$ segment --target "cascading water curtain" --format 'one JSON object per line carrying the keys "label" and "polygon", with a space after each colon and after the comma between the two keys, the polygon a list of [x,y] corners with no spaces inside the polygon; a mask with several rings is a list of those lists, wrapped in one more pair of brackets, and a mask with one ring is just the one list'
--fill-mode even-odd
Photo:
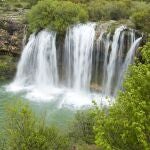
{"label": "cascading water curtain", "polygon": [[101,27],[98,39],[97,37],[96,28],[96,24],[92,23],[85,24],[79,24],[69,28],[66,34],[65,41],[65,49],[64,47],[62,62],[58,62],[63,64],[63,72],[59,71],[57,66],[56,45],[56,33],[45,30],[40,31],[37,35],[33,34],[30,37],[28,42],[23,51],[21,58],[19,62],[16,76],[12,84],[11,83],[12,88],[16,87],[20,90],[21,89],[38,89],[38,91],[46,90],[48,94],[51,89],[56,87],[59,88],[60,84],[59,80],[59,76],[64,76],[64,86],[73,91],[81,91],[89,93],[91,88],[93,83],[98,85],[99,91],[105,96],[113,97],[116,96],[117,92],[121,87],[124,77],[129,65],[133,62],[133,58],[142,38],[140,37],[136,37],[136,32],[124,26],[121,26],[116,29],[113,35],[107,32],[107,27],[103,28]]}
{"label": "cascading water curtain", "polygon": [[101,38],[101,37],[104,33],[103,31],[100,35],[100,37],[97,41],[97,44],[99,44],[103,41],[104,45],[105,46],[99,47],[99,45],[97,50],[102,51],[103,56],[103,68],[98,68],[101,70],[103,70],[103,74],[101,86],[101,90],[103,95],[112,97],[116,96],[119,89],[121,89],[121,87],[123,80],[125,74],[128,68],[129,64],[130,64],[133,62],[133,58],[135,54],[135,52],[139,45],[142,38],[141,37],[137,38],[135,37],[136,33],[134,30],[127,29],[127,27],[123,26],[121,26],[116,29],[114,34],[113,37],[112,41],[111,43],[110,35],[109,33],[105,33],[107,38]]}
{"label": "cascading water curtain", "polygon": [[35,34],[32,34],[29,39],[29,41],[25,47],[22,54],[21,58],[19,62],[16,76],[13,83],[11,84],[19,87],[21,87],[20,88],[33,86],[42,88],[43,87],[52,86],[56,86],[58,82],[58,72],[57,67],[56,50],[55,43],[56,37],[56,33],[54,32],[49,32],[46,30],[44,30],[40,32],[35,36]]}
{"label": "cascading water curtain", "polygon": [[94,24],[88,23],[90,24],[81,24],[77,25],[72,28],[69,29],[67,33],[65,42],[65,46],[64,59],[65,57],[64,65],[66,68],[66,79],[67,85],[75,89],[76,90],[89,90],[90,86],[92,70],[92,58],[94,42],[95,34],[95,24]]}

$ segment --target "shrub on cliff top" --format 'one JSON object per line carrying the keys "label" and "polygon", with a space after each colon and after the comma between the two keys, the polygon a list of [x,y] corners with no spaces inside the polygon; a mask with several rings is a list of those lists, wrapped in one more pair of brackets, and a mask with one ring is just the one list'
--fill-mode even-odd
{"label": "shrub on cliff top", "polygon": [[43,28],[49,28],[52,30],[54,30],[60,32],[64,32],[66,28],[70,25],[80,22],[83,22],[87,20],[88,18],[88,14],[86,10],[80,5],[82,4],[77,4],[67,1],[63,1],[49,0],[45,0],[43,1],[39,1],[37,5],[33,6],[27,17],[29,24],[30,31],[32,31],[33,32]]}
{"label": "shrub on cliff top", "polygon": [[100,20],[113,20],[128,19],[130,15],[131,6],[133,5],[131,0],[119,0],[121,1],[117,0],[112,1],[110,0],[93,0],[88,3],[88,7],[90,19],[95,21]]}

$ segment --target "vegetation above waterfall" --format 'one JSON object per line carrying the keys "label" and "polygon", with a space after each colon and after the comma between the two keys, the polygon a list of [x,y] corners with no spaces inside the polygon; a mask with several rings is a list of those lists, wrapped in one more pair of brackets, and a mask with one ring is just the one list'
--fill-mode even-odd
{"label": "vegetation above waterfall", "polygon": [[28,17],[29,26],[32,32],[33,31],[40,29],[50,27],[48,28],[53,29],[60,32],[65,31],[68,26],[76,23],[81,22],[87,21],[88,17],[90,22],[91,21],[96,21],[96,22],[104,20],[113,20],[130,19],[135,24],[136,28],[142,30],[146,32],[150,32],[149,29],[150,22],[149,17],[150,13],[150,5],[148,2],[134,1],[129,0],[119,1],[101,0],[103,1],[95,0],[84,1],[80,0],[67,0],[69,1],[61,0],[45,0],[37,2],[37,5],[33,6],[30,11]]}
{"label": "vegetation above waterfall", "polygon": [[3,0],[5,1],[0,1],[4,10],[3,10],[2,14],[7,12],[5,11],[9,10],[20,11],[21,7],[23,9],[30,9],[27,18],[31,32],[39,30],[42,28],[49,28],[55,30],[59,32],[64,32],[68,26],[77,23],[87,21],[92,21],[96,22],[110,20],[131,20],[135,25],[136,29],[146,32],[150,32],[149,25],[150,27],[150,5],[149,0],[142,0],[144,1],[138,0],[84,0],[31,0],[22,0],[18,1],[12,0]]}
{"label": "vegetation above waterfall", "polygon": [[73,3],[68,1],[64,1],[60,2],[51,0],[46,0],[42,1],[39,1],[37,5],[33,6],[29,14],[28,15],[29,27],[31,31],[37,31],[38,29],[49,28],[56,31],[63,32],[68,26],[79,22],[83,22],[87,21],[88,17],[87,13],[83,6],[78,4]]}

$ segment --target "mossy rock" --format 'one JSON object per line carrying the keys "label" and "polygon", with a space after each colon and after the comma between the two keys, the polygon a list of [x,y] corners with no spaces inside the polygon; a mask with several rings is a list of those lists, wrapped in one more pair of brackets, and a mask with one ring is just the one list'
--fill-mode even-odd
{"label": "mossy rock", "polygon": [[4,80],[11,79],[14,77],[16,70],[17,62],[17,58],[16,58],[9,56],[0,56],[0,80]]}

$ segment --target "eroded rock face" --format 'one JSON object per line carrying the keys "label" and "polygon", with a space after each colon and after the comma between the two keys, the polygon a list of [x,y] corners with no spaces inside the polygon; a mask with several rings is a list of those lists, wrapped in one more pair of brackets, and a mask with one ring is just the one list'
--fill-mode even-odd
{"label": "eroded rock face", "polygon": [[22,43],[24,35],[25,25],[21,22],[17,21],[13,19],[5,18],[0,18],[0,82],[1,80],[5,80],[12,79],[14,76],[16,71],[17,65],[18,60],[21,53],[23,44]]}
{"label": "eroded rock face", "polygon": [[24,34],[25,25],[21,23],[14,21],[16,20],[8,19],[0,19],[0,55],[11,55],[16,56],[20,55],[22,47],[22,42]]}

